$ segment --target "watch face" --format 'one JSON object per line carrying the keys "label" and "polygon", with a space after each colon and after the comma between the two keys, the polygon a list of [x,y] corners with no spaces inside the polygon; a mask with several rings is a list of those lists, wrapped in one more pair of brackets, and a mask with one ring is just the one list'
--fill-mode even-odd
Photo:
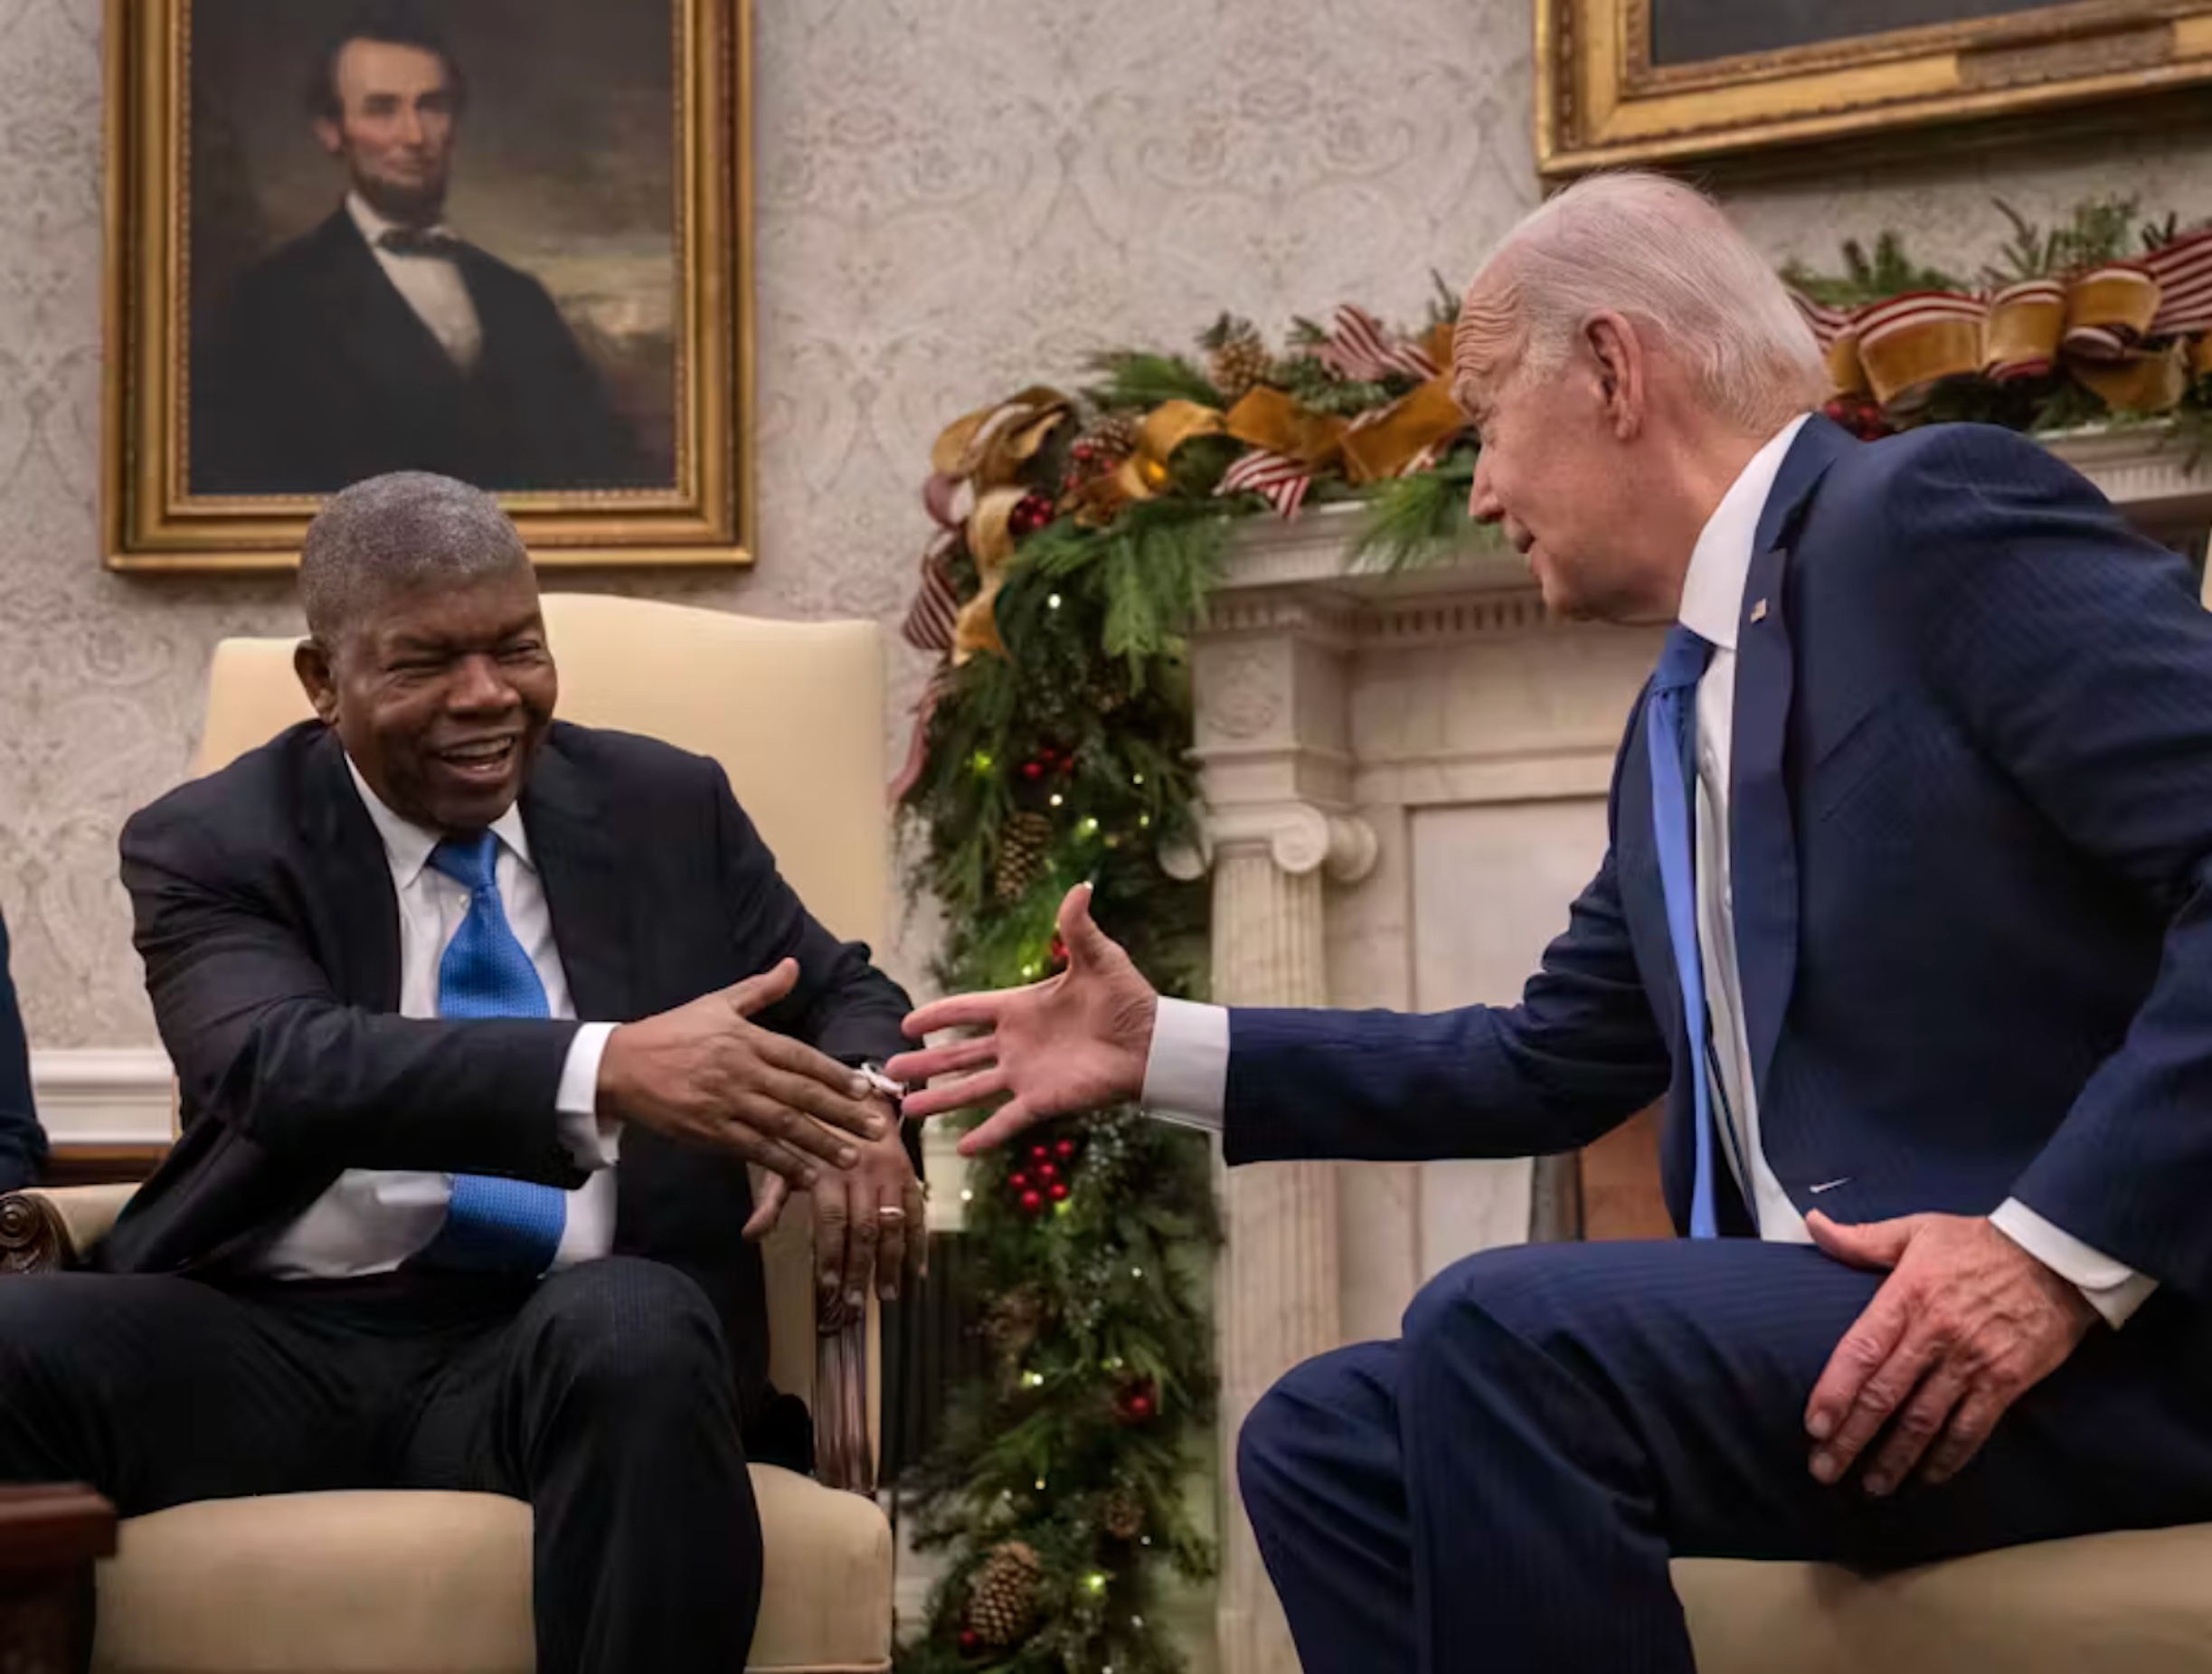
{"label": "watch face", "polygon": [[891,1100],[895,1106],[902,1102],[906,1091],[903,1084],[884,1074],[880,1065],[874,1063],[866,1063],[860,1067],[874,1091]]}

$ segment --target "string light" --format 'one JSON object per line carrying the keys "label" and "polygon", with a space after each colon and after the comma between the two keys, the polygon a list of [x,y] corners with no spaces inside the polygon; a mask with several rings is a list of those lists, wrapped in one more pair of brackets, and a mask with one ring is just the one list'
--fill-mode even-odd
{"label": "string light", "polygon": [[978,775],[988,775],[995,767],[995,759],[988,751],[978,750],[971,756],[971,768]]}
{"label": "string light", "polygon": [[1049,797],[1049,804],[1054,808],[1060,808],[1063,802],[1063,798],[1061,793],[1055,792]]}
{"label": "string light", "polygon": [[1045,1477],[1035,1478],[1035,1490],[1041,1492],[1045,1490],[1047,1485]]}
{"label": "string light", "polygon": [[971,1204],[974,1200],[974,1194],[972,1188],[963,1188],[960,1194],[960,1201],[964,1204]]}
{"label": "string light", "polygon": [[1100,821],[1094,817],[1086,817],[1079,823],[1078,829],[1081,836],[1089,837],[1096,835],[1099,829]]}
{"label": "string light", "polygon": [[1093,1572],[1085,1577],[1085,1587],[1093,1594],[1102,1594],[1107,1588],[1109,1578],[1103,1572]]}
{"label": "string light", "polygon": [[1056,593],[1049,595],[1046,602],[1048,610],[1056,610],[1061,609],[1063,601],[1061,596]]}
{"label": "string light", "polygon": [[1141,1280],[1144,1276],[1144,1270],[1139,1266],[1133,1266],[1130,1271],[1132,1278]]}
{"label": "string light", "polygon": [[1033,1370],[1023,1373],[1022,1382],[1023,1386],[1033,1389],[1042,1387],[1046,1380],[1043,1374]]}
{"label": "string light", "polygon": [[1139,772],[1133,775],[1131,782],[1133,786],[1141,787],[1145,781],[1143,774]]}

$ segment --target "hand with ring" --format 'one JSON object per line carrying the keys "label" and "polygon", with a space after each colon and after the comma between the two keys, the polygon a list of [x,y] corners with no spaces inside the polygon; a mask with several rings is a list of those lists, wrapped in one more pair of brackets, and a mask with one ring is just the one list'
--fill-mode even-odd
{"label": "hand with ring", "polygon": [[[859,1160],[848,1172],[822,1171],[811,1189],[818,1286],[818,1323],[827,1331],[864,1312],[871,1282],[884,1301],[898,1300],[906,1276],[925,1277],[927,1266],[926,1205],[923,1190],[904,1147],[899,1120],[887,1097],[873,1100],[890,1119],[883,1137],[858,1145]],[[791,1190],[781,1176],[769,1175],[761,1185],[756,1209],[744,1229],[748,1239],[762,1238],[776,1224]]]}

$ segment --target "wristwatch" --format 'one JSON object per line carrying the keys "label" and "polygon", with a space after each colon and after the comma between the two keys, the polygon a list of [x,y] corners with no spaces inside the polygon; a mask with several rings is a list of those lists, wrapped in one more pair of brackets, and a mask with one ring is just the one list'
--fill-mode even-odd
{"label": "wristwatch", "polygon": [[894,1110],[903,1112],[903,1103],[906,1092],[904,1084],[885,1074],[882,1063],[868,1060],[857,1066],[873,1091],[889,1100]]}

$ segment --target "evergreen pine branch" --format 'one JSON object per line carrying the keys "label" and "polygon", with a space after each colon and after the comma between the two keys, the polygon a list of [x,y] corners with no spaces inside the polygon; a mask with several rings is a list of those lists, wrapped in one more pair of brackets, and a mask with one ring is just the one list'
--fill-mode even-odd
{"label": "evergreen pine branch", "polygon": [[1087,395],[1098,405],[1108,409],[1131,408],[1148,411],[1167,401],[1180,399],[1215,408],[1224,405],[1222,396],[1206,374],[1183,357],[1132,351],[1100,355],[1091,364],[1102,380]]}
{"label": "evergreen pine branch", "polygon": [[1495,543],[1495,533],[1473,523],[1467,510],[1473,473],[1472,455],[1461,451],[1448,459],[1441,468],[1379,483],[1370,496],[1367,518],[1353,546],[1348,568],[1390,574],[1442,561],[1477,543]]}

